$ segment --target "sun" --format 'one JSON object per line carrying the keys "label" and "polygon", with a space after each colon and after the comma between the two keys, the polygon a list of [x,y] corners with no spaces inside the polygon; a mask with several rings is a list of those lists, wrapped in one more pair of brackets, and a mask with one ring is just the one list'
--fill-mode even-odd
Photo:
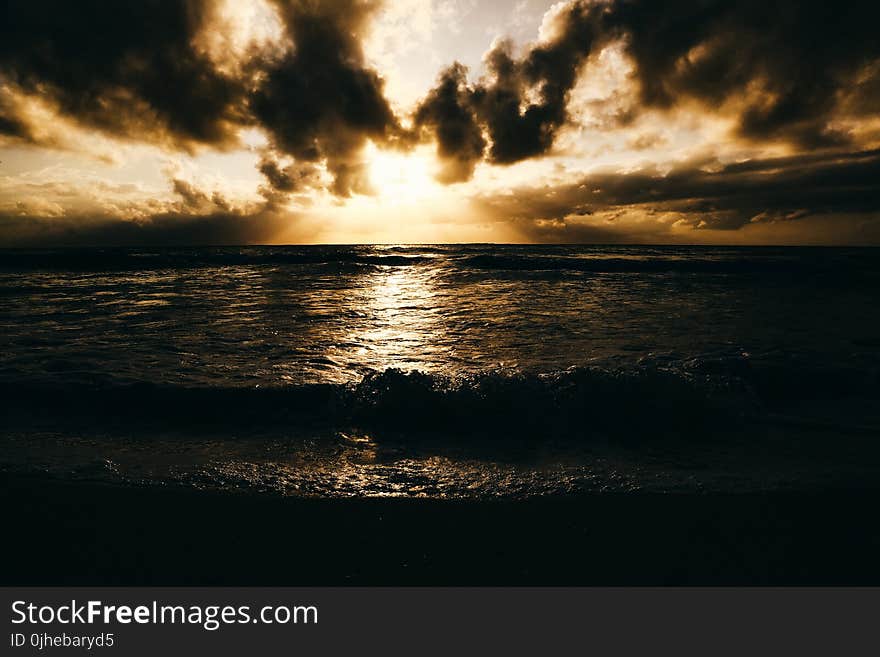
{"label": "sun", "polygon": [[430,152],[420,149],[408,152],[381,150],[370,144],[365,153],[369,169],[369,180],[376,194],[385,201],[404,203],[425,199],[436,194],[440,185],[434,180],[432,173],[433,158]]}

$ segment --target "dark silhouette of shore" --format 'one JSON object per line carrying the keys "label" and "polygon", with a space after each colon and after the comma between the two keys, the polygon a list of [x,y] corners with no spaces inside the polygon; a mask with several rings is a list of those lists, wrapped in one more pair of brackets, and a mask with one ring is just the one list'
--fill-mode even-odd
{"label": "dark silhouette of shore", "polygon": [[174,489],[123,487],[31,477],[1,477],[6,494],[3,584],[241,585],[880,585],[880,526],[875,513],[880,497],[876,491],[852,491],[723,495],[695,494],[607,494],[515,500],[455,501],[407,499],[305,499]]}

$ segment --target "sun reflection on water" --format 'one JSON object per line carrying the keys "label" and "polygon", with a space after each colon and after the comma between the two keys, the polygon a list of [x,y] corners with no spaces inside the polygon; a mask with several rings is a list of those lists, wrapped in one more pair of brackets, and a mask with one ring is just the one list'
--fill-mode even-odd
{"label": "sun reflection on water", "polygon": [[442,311],[443,303],[437,299],[438,291],[429,268],[413,266],[381,267],[366,279],[351,301],[357,317],[349,323],[345,337],[328,351],[327,356],[335,362],[362,370],[409,369],[436,370],[448,358],[451,347],[444,338],[445,332]]}

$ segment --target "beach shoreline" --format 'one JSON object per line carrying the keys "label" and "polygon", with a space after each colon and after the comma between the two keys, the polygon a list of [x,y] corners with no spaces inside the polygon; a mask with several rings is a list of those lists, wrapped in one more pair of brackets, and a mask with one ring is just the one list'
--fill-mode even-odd
{"label": "beach shoreline", "polygon": [[0,474],[7,496],[4,585],[740,585],[880,585],[880,524],[875,520],[880,491],[858,489],[826,491],[731,494],[596,493],[515,500],[444,500],[420,498],[315,499],[176,488],[120,486],[39,476]]}

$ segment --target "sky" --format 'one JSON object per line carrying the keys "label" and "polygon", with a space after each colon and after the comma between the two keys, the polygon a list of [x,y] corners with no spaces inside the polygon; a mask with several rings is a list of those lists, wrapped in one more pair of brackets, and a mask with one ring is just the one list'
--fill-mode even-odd
{"label": "sky", "polygon": [[880,245],[880,6],[868,2],[836,3],[787,0],[570,0],[556,3],[533,0],[145,0],[141,2],[5,0],[5,18],[0,27],[0,246],[481,242]]}

